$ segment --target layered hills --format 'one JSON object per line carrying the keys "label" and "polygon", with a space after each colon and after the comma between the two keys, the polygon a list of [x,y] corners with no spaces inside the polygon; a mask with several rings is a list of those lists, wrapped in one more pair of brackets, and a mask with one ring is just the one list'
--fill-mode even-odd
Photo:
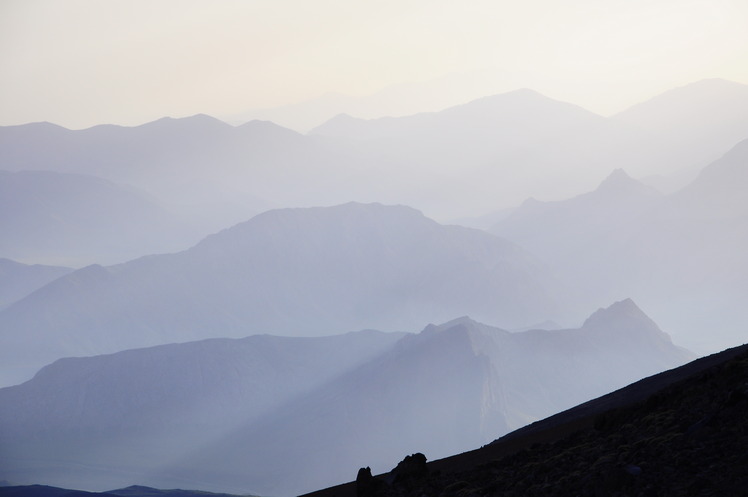
{"label": "layered hills", "polygon": [[126,351],[111,355],[61,360],[41,370],[31,381],[0,390],[0,435],[2,439],[4,480],[100,490],[137,483],[164,488],[180,487],[240,493],[287,495],[327,486],[344,479],[364,463],[381,472],[401,454],[422,450],[441,457],[482,445],[509,431],[653,373],[682,364],[693,356],[677,346],[628,299],[596,312],[579,329],[512,333],[465,318],[428,326],[416,336],[366,332],[323,338],[289,338],[258,336],[237,340],[220,339]]}
{"label": "layered hills", "polygon": [[[621,170],[613,172],[595,191],[562,201],[546,202],[528,200],[507,217],[494,225],[491,231],[518,244],[540,258],[564,281],[574,288],[574,298],[585,304],[618,299],[630,295],[652,312],[664,326],[677,332],[676,336],[691,348],[711,352],[735,344],[744,333],[740,324],[747,317],[742,303],[748,296],[748,265],[744,257],[748,249],[748,205],[742,192],[748,187],[748,141],[742,141],[717,160],[703,169],[693,182],[675,193],[663,195],[629,177]],[[706,336],[703,329],[714,330]]]}
{"label": "layered hills", "polygon": [[694,361],[686,365],[651,377],[516,431],[479,449],[426,464],[425,457],[408,456],[390,472],[375,478],[361,478],[356,482],[314,492],[309,496],[324,497],[422,495],[502,495],[515,496],[538,495],[562,496],[571,495],[741,495],[747,482],[745,473],[746,409],[748,402],[745,378],[748,373],[748,346],[743,345]]}
{"label": "layered hills", "polygon": [[57,266],[50,266],[37,264],[31,265],[24,264],[8,259],[0,259],[0,310],[14,302],[25,297],[37,289],[64,275],[68,274],[74,270],[72,268]]}
{"label": "layered hills", "polygon": [[720,79],[706,79],[670,90],[614,115],[611,119],[646,131],[650,137],[650,147],[668,152],[670,163],[682,168],[700,168],[717,159],[727,150],[748,137],[748,85]]}
{"label": "layered hills", "polygon": [[[43,170],[91,175],[142,189],[182,215],[187,215],[207,233],[235,223],[268,208],[335,204],[353,200],[411,205],[442,221],[515,205],[530,196],[557,200],[590,188],[608,170],[624,167],[635,176],[671,173],[681,168],[701,168],[748,134],[740,112],[748,101],[744,85],[725,82],[700,82],[677,91],[678,105],[658,105],[666,95],[609,119],[527,89],[486,97],[439,111],[402,117],[365,120],[340,115],[304,136],[268,122],[254,121],[234,127],[203,114],[181,119],[166,118],[136,127],[100,126],[74,132],[45,122],[0,128],[0,168],[10,171]],[[709,108],[720,109],[695,132],[680,125],[646,126],[653,122],[688,123],[679,112],[697,114]],[[663,128],[673,135],[663,138]]]}
{"label": "layered hills", "polygon": [[141,191],[90,175],[41,171],[0,172],[0,230],[4,234],[0,239],[0,253],[5,257],[23,262],[74,266],[79,267],[96,260],[102,263],[124,262],[143,254],[177,250],[198,239],[196,232],[184,219],[163,207],[158,201]]}
{"label": "layered hills", "polygon": [[353,203],[327,208],[273,210],[209,237],[185,252],[146,257],[113,267],[89,266],[58,279],[0,312],[0,370],[5,385],[27,379],[41,366],[59,357],[108,353],[130,348],[216,337],[238,337],[261,333],[309,336],[370,328],[389,330],[415,330],[430,320],[444,320],[467,313],[481,320],[515,327],[555,317],[560,311],[554,280],[545,272],[543,266],[516,245],[479,230],[439,224],[408,207]]}
{"label": "layered hills", "polygon": [[[370,121],[341,115],[305,136],[259,120],[235,128],[208,116],[161,120],[135,127],[100,126],[76,132],[45,123],[0,128],[0,257],[0,271],[0,385],[16,385],[0,389],[0,480],[102,490],[134,484],[286,496],[350,479],[361,466],[383,473],[406,454],[422,451],[433,459],[480,446],[507,432],[692,358],[634,304],[634,299],[682,344],[703,353],[744,342],[748,285],[748,183],[748,93],[745,86],[712,79],[674,90],[608,119],[526,89],[485,98],[438,112]],[[561,492],[645,494],[672,476],[701,488],[718,477],[710,460],[725,464],[732,481],[743,481],[731,469],[740,463],[739,388],[723,403],[718,389],[736,379],[715,369],[692,386],[701,398],[664,394],[630,409],[657,380],[532,426],[490,446],[518,440],[557,443],[570,427],[591,429],[565,445],[543,445],[536,456],[498,451],[477,473],[430,480],[405,492],[480,494],[500,491],[497,474],[520,494]],[[353,200],[413,205],[442,220],[513,206],[530,195],[547,201],[528,200],[487,232],[440,224],[409,207],[356,203],[310,208]],[[688,475],[656,459],[655,452],[707,458],[706,467],[686,464]],[[662,194],[629,176],[680,172],[686,176],[645,180],[671,187]],[[551,319],[569,328],[550,331],[526,326]],[[689,174],[696,179],[676,193],[671,188]],[[716,433],[714,419],[738,427]],[[623,411],[597,417],[612,402]],[[614,301],[574,328],[590,311]],[[34,265],[38,263],[73,265],[82,269]],[[464,460],[446,472],[470,469]],[[513,333],[483,323],[528,331]]]}

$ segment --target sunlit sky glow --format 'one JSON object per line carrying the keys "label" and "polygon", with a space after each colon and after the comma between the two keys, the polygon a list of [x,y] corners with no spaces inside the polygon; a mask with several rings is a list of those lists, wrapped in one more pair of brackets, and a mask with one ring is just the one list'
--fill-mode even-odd
{"label": "sunlit sky glow", "polygon": [[297,103],[331,93],[364,97],[404,83],[440,94],[422,105],[434,107],[528,86],[551,97],[569,101],[602,114],[610,114],[676,86],[714,76],[748,84],[748,3],[744,0],[535,0],[523,1],[381,0],[368,2],[353,0],[170,0],[2,0],[0,10],[0,126],[47,120],[75,129],[103,123],[134,125],[168,115],[176,117],[204,113],[223,118],[249,110]]}

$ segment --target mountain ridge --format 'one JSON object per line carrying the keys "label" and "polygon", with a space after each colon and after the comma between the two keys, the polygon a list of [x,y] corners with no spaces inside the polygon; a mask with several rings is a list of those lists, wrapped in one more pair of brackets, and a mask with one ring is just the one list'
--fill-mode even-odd
{"label": "mountain ridge", "polygon": [[511,325],[540,321],[535,316],[550,317],[559,312],[553,278],[545,274],[543,267],[516,245],[479,230],[438,224],[413,208],[351,203],[339,206],[271,211],[211,236],[186,251],[145,257],[114,266],[93,265],[66,276],[0,312],[0,325],[5,331],[2,342],[14,344],[14,352],[5,346],[3,374],[11,375],[11,364],[26,364],[26,378],[31,374],[30,365],[40,366],[58,357],[112,352],[123,349],[220,336],[236,337],[261,332],[302,336],[369,328],[409,331],[429,319],[444,319],[468,312],[481,319],[500,319]]}
{"label": "mountain ridge", "polygon": [[[372,331],[318,338],[255,336],[242,339],[214,339],[125,351],[110,355],[63,359],[45,367],[29,382],[0,390],[0,437],[7,459],[0,466],[9,470],[0,477],[18,481],[16,472],[39,475],[34,481],[76,488],[82,478],[102,489],[134,483],[124,477],[128,472],[142,475],[138,482],[156,487],[185,486],[207,490],[287,495],[332,483],[364,463],[381,472],[392,458],[415,448],[444,456],[490,442],[499,435],[647,375],[687,361],[692,356],[667,340],[659,347],[661,331],[631,302],[615,303],[596,314],[614,333],[601,333],[599,327],[513,333],[463,317],[438,325],[426,325],[419,334],[390,334]],[[50,458],[65,466],[64,477],[43,462]],[[291,377],[303,379],[304,385],[289,388]],[[23,460],[38,461],[38,466],[23,468]],[[622,344],[610,339],[611,334],[623,335]],[[331,473],[324,468],[331,464],[340,467]],[[97,470],[87,464],[95,457]]]}

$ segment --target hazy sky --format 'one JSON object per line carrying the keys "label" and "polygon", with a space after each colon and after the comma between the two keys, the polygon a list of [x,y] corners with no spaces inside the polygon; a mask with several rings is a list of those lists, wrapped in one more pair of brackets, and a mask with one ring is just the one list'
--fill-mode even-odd
{"label": "hazy sky", "polygon": [[330,92],[356,96],[371,95],[394,85],[417,83],[450,95],[447,99],[434,99],[433,106],[526,86],[606,115],[667,89],[712,76],[748,83],[748,2],[744,0],[459,0],[243,0],[147,0],[0,0],[0,126],[46,120],[77,129],[101,123],[137,124],[168,115],[179,117],[203,112],[222,118],[251,109],[280,106],[308,100]]}

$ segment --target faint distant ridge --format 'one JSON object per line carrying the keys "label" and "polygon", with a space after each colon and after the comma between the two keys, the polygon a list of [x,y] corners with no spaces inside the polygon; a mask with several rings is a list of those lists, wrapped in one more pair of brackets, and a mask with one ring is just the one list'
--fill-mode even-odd
{"label": "faint distant ridge", "polygon": [[0,309],[26,296],[41,287],[60,277],[72,272],[72,268],[56,266],[38,265],[39,264],[30,265],[24,264],[5,258],[0,258]]}
{"label": "faint distant ridge", "polygon": [[702,209],[701,215],[713,216],[718,213],[724,216],[739,217],[748,213],[748,195],[745,195],[745,189],[748,185],[748,136],[729,150],[721,157],[703,169],[693,182],[674,196],[675,201],[681,203],[691,203],[694,207]]}
{"label": "faint distant ridge", "polygon": [[[427,132],[446,131],[457,132],[467,125],[470,132],[481,134],[489,131],[488,126],[499,126],[493,131],[498,133],[511,124],[525,126],[532,122],[544,130],[558,126],[561,122],[575,127],[588,118],[601,124],[606,119],[579,106],[547,97],[534,90],[528,89],[519,89],[513,91],[484,97],[438,111],[424,112],[402,117],[384,117],[373,119],[359,119],[346,114],[338,115],[309,131],[309,135],[335,136],[370,140],[387,138],[394,139],[403,135],[419,135]],[[457,134],[463,138],[466,134],[462,132]],[[538,112],[543,118],[541,123]]]}
{"label": "faint distant ridge", "polygon": [[718,158],[727,150],[740,141],[748,138],[748,85],[742,84],[721,79],[707,79],[667,91],[645,102],[635,105],[624,111],[614,115],[611,119],[637,127],[651,133],[653,145],[661,149],[670,149],[677,154],[673,157],[681,167],[701,167]]}
{"label": "faint distant ridge", "polygon": [[[657,130],[672,125],[674,120],[681,118],[693,118],[697,121],[704,121],[708,124],[717,124],[711,121],[715,116],[736,118],[741,112],[748,96],[748,85],[719,78],[712,78],[694,82],[666,91],[643,102],[634,105],[614,115],[613,118],[622,120]],[[730,113],[723,114],[726,110]]]}
{"label": "faint distant ridge", "polygon": [[595,191],[599,194],[621,194],[642,193],[652,195],[658,195],[657,190],[644,184],[633,178],[622,168],[618,168],[613,170],[609,176],[601,183]]}
{"label": "faint distant ridge", "polygon": [[[733,94],[729,105],[707,107],[704,121],[684,119],[679,113],[699,99],[687,99],[680,105],[648,112],[665,122],[661,131],[648,127],[652,119],[647,113],[640,119],[606,118],[569,103],[554,100],[527,88],[476,99],[438,111],[368,120],[339,115],[304,135],[257,120],[234,127],[203,114],[179,119],[164,118],[135,127],[103,125],[77,131],[46,125],[0,127],[0,165],[11,170],[42,169],[93,175],[141,188],[189,218],[194,226],[207,226],[202,233],[211,232],[273,207],[339,204],[351,199],[413,205],[439,220],[474,216],[495,209],[512,207],[530,196],[541,199],[561,199],[592,188],[603,174],[615,168],[624,168],[635,177],[650,174],[667,174],[684,167],[701,167],[747,136],[741,97]],[[716,115],[717,124],[707,117],[719,107],[724,115]]]}
{"label": "faint distant ridge", "polygon": [[194,237],[188,224],[142,190],[117,184],[93,175],[36,170],[10,172],[0,170],[0,243],[0,255],[14,260],[39,261],[54,265],[80,266],[91,260],[106,263],[121,262],[148,253],[173,250]]}
{"label": "faint distant ridge", "polygon": [[618,240],[625,237],[643,214],[652,209],[662,201],[663,195],[629,176],[622,168],[616,168],[594,190],[565,200],[543,202],[533,199],[528,199],[510,214],[489,228],[491,232],[514,241],[547,262],[559,265],[559,270],[574,273],[569,275],[573,280],[581,275],[594,273],[598,268],[588,271],[580,270],[578,264],[590,264],[600,259],[602,266],[607,264],[601,254]]}

